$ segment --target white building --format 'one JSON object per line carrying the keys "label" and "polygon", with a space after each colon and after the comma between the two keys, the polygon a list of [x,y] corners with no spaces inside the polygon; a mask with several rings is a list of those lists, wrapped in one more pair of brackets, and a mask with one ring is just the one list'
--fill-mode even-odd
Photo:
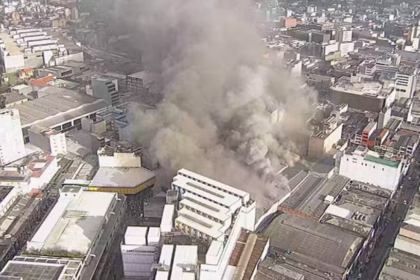
{"label": "white building", "polygon": [[113,106],[117,106],[120,102],[120,95],[118,89],[118,80],[116,79],[109,79],[95,76],[91,78],[92,91],[92,95],[95,97],[106,100],[109,104]]}
{"label": "white building", "polygon": [[160,229],[161,233],[168,233],[172,231],[174,226],[174,225],[175,205],[171,204],[166,204],[164,207],[164,209],[160,226]]}
{"label": "white building", "polygon": [[354,50],[354,42],[342,42],[344,43],[340,43],[339,50],[341,51],[341,55],[342,57],[347,56],[349,52],[353,52]]}
{"label": "white building", "polygon": [[[8,73],[17,71],[26,68],[35,68],[43,66],[47,66],[60,65],[70,61],[84,62],[83,53],[82,49],[66,37],[66,44],[60,43],[59,38],[53,38],[53,36],[41,28],[24,28],[22,29],[11,29],[8,33],[2,32],[0,34],[0,55],[2,63],[3,71]],[[59,35],[58,33],[54,33],[54,35]]]}
{"label": "white building", "polygon": [[146,227],[138,227],[128,226],[124,237],[124,241],[121,245],[121,249],[124,275],[126,277],[150,277],[152,272],[152,266],[158,259],[160,239],[160,229],[153,227],[148,228]]}
{"label": "white building", "polygon": [[17,192],[20,194],[26,194],[33,189],[43,189],[52,179],[59,169],[58,164],[58,160],[57,158],[44,153],[33,153],[6,166],[0,172],[0,185],[4,186],[15,187]]}
{"label": "white building", "polygon": [[308,147],[308,156],[314,158],[321,158],[328,154],[331,150],[338,142],[341,138],[342,134],[342,130],[343,124],[341,123],[337,125],[337,123],[335,119],[328,118],[325,122],[336,122],[332,124],[327,124],[326,129],[320,131],[316,130],[313,133],[309,138]]}
{"label": "white building", "polygon": [[14,161],[25,156],[26,152],[23,138],[19,111],[15,109],[4,109],[0,111],[0,165],[4,165]]}
{"label": "white building", "polygon": [[18,195],[17,188],[4,186],[6,187],[0,187],[0,195],[2,199],[0,203],[0,217],[1,217],[6,214],[6,213],[17,199],[19,194]]}
{"label": "white building", "polygon": [[398,99],[402,97],[411,98],[412,98],[416,89],[416,84],[417,80],[416,76],[417,74],[417,70],[411,67],[401,67],[397,73],[396,76],[395,91],[396,89],[396,98]]}
{"label": "white building", "polygon": [[179,205],[178,217],[175,220],[175,228],[187,234],[208,242],[212,240],[223,241],[228,237],[226,233],[233,223],[233,218],[240,212],[245,212],[246,216],[243,227],[254,231],[255,219],[256,203],[250,199],[249,193],[243,191],[184,169],[179,170],[172,183],[172,189],[179,191],[181,198]]}
{"label": "white building", "polygon": [[[56,278],[59,279],[91,279],[95,276],[99,279],[108,279],[107,276],[108,271],[98,264],[105,261],[114,253],[112,249],[115,244],[117,233],[121,226],[125,204],[125,196],[110,192],[96,192],[84,191],[82,187],[72,186],[65,186],[60,191],[60,196],[53,208],[28,243],[22,257],[29,255],[38,259],[45,259],[45,263],[55,264],[52,260],[61,260],[65,262],[67,258],[60,258],[56,255],[68,254],[73,261],[77,261],[81,264],[81,268],[77,270],[68,278]],[[31,265],[29,261],[22,262],[22,271]]]}
{"label": "white building", "polygon": [[198,279],[197,275],[198,269],[198,247],[195,245],[172,245],[166,244],[163,245],[159,261],[157,265],[157,271],[156,275],[155,280],[193,280]]}
{"label": "white building", "polygon": [[[197,279],[196,275],[199,269],[200,280],[220,280],[229,273],[227,269],[231,255],[235,248],[236,243],[243,229],[253,231],[255,226],[256,203],[251,200],[249,193],[243,191],[195,173],[181,168],[174,178],[171,186],[172,190],[178,191],[181,199],[179,203],[179,211],[175,215],[175,205],[168,203],[165,207],[161,225],[161,231],[164,236],[170,236],[174,233],[169,232],[173,227],[173,217],[176,216],[174,230],[206,242],[210,245],[207,251],[205,262],[198,267],[196,263],[195,248],[183,248],[178,254],[174,245],[164,245],[159,262],[157,274],[155,279],[159,280],[182,279]],[[172,263],[182,263],[177,270],[172,270]],[[181,257],[188,251],[189,259]],[[178,255],[181,260],[177,261]],[[172,276],[169,276],[171,270]]]}
{"label": "white building", "polygon": [[98,150],[98,154],[99,166],[102,167],[142,167],[141,162],[141,157],[133,152],[124,151],[119,151],[116,149],[106,146]]}
{"label": "white building", "polygon": [[32,127],[28,130],[28,134],[31,144],[38,147],[54,156],[61,154],[63,155],[67,153],[67,147],[66,138],[65,134],[57,131],[50,128],[39,125],[35,125],[37,126]]}
{"label": "white building", "polygon": [[402,170],[403,165],[401,161],[393,161],[382,158],[381,159],[377,153],[367,150],[369,149],[360,145],[357,149],[351,148],[347,149],[344,154],[342,151],[337,154],[338,168],[339,175],[345,176],[351,179],[365,183],[370,184],[393,191],[397,189],[403,171]]}

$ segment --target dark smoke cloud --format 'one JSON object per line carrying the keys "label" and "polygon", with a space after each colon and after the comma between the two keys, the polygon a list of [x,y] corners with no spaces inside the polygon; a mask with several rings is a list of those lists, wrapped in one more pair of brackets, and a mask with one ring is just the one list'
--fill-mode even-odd
{"label": "dark smoke cloud", "polygon": [[[292,164],[298,160],[296,137],[306,133],[306,120],[309,109],[308,94],[300,88],[301,83],[283,70],[262,63],[263,45],[252,23],[250,8],[242,1],[210,0],[206,1],[186,0],[154,0],[133,2],[128,5],[119,5],[118,16],[128,15],[128,7],[132,17],[127,21],[138,26],[138,43],[143,52],[143,60],[147,68],[162,73],[164,88],[164,99],[156,110],[142,111],[133,107],[131,125],[134,139],[148,147],[147,152],[156,158],[169,177],[179,168],[187,168],[222,181],[249,192],[263,208],[283,196],[288,189],[287,181],[276,174],[281,165]],[[279,122],[273,122],[272,112],[278,109]]]}

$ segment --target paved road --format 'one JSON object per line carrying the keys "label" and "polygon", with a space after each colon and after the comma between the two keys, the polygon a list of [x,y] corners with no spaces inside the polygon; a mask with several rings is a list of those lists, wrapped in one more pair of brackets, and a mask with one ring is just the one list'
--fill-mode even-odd
{"label": "paved road", "polygon": [[[394,198],[389,212],[389,216],[387,220],[387,224],[383,230],[382,234],[378,235],[375,246],[371,254],[369,255],[373,256],[366,265],[361,275],[361,280],[370,280],[377,279],[384,264],[387,258],[395,240],[405,216],[409,208],[414,196],[418,190],[419,183],[418,175],[419,177],[419,166],[413,163],[407,175],[403,180],[402,184],[404,187],[398,192]],[[413,180],[407,180],[410,176]],[[415,158],[419,158],[418,153]],[[403,204],[405,200],[407,203]]]}

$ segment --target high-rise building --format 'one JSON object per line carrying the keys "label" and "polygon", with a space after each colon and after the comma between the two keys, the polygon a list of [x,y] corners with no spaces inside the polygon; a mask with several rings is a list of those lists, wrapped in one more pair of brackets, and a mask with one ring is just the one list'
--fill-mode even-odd
{"label": "high-rise building", "polygon": [[119,104],[120,102],[120,97],[118,89],[118,83],[117,78],[113,80],[99,77],[92,77],[92,95],[95,97],[103,99],[107,101],[110,105],[115,106]]}
{"label": "high-rise building", "polygon": [[14,161],[25,156],[26,154],[22,132],[20,118],[18,109],[2,109],[0,112],[0,165],[4,165]]}
{"label": "high-rise building", "polygon": [[416,82],[417,70],[411,67],[400,67],[400,68],[396,75],[396,84],[395,82],[396,97],[397,99],[402,97],[411,98],[413,97],[415,89],[416,89]]}

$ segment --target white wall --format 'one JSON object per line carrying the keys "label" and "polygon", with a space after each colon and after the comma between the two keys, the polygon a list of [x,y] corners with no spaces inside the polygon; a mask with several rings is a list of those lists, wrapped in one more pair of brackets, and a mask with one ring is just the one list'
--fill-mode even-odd
{"label": "white wall", "polygon": [[325,153],[329,152],[332,148],[341,138],[342,134],[342,130],[343,124],[340,124],[339,126],[335,128],[335,129],[329,136],[325,138],[324,143],[324,153]]}
{"label": "white wall", "polygon": [[348,53],[354,51],[354,42],[350,42],[346,43],[340,43],[340,48],[339,48],[341,52],[341,56],[347,56]]}
{"label": "white wall", "polygon": [[328,55],[329,53],[338,51],[339,49],[339,43],[335,43],[333,44],[332,44],[324,46],[324,55]]}
{"label": "white wall", "polygon": [[18,55],[12,55],[3,57],[4,63],[5,72],[9,73],[19,71],[17,70],[23,69],[25,68],[24,55],[22,54]]}
{"label": "white wall", "polygon": [[57,156],[59,154],[65,154],[67,153],[67,149],[66,138],[64,133],[60,133],[53,135],[49,136],[50,142],[51,155],[53,156]]}
{"label": "white wall", "polygon": [[124,276],[133,276],[137,277],[146,276],[146,277],[151,275],[151,271],[152,265],[155,261],[155,254],[156,246],[141,246],[125,245],[121,245],[122,259],[123,262]]}
{"label": "white wall", "polygon": [[230,235],[227,242],[224,247],[222,255],[217,265],[201,264],[200,269],[200,280],[221,280],[227,267],[232,253],[236,245],[236,242],[240,235],[243,224],[240,221],[244,221],[246,214],[241,211],[238,215],[237,221],[233,227]]}
{"label": "white wall", "polygon": [[108,156],[98,155],[99,161],[99,166],[102,167],[141,167],[141,158],[133,153],[114,153],[114,155],[112,156]]}
{"label": "white wall", "polygon": [[340,164],[339,174],[347,177],[351,179],[374,185],[390,190],[394,191],[398,186],[402,170],[402,166],[401,162],[397,168],[396,168],[369,161],[364,160],[362,156],[344,154],[341,159]]}
{"label": "white wall", "polygon": [[29,193],[30,188],[29,186],[30,182],[24,181],[0,181],[1,185],[6,186],[10,186],[15,188],[17,193],[18,194],[20,195]]}
{"label": "white wall", "polygon": [[398,99],[402,97],[404,97],[411,98],[413,94],[416,87],[416,76],[414,75],[406,75],[398,73],[397,74],[397,79],[395,83],[396,93],[396,98]]}
{"label": "white wall", "polygon": [[40,177],[31,177],[30,188],[33,189],[33,188],[38,189],[43,189],[45,185],[49,183],[58,170],[58,162],[57,158],[54,158],[48,166],[43,172]]}
{"label": "white wall", "polygon": [[5,109],[0,111],[0,165],[4,165],[26,156],[26,151],[24,143],[21,124],[19,112],[17,109]]}
{"label": "white wall", "polygon": [[398,236],[395,242],[395,243],[394,247],[399,250],[407,252],[417,256],[420,256],[420,245],[417,243],[407,241],[410,239]]}
{"label": "white wall", "polygon": [[18,193],[16,188],[12,188],[14,189],[11,189],[7,196],[1,201],[0,206],[0,217],[2,217],[7,211],[14,202],[18,196]]}
{"label": "white wall", "polygon": [[83,52],[79,52],[79,53],[70,54],[65,56],[60,57],[56,57],[55,60],[56,65],[61,65],[66,63],[70,61],[83,62],[84,62],[84,59]]}

